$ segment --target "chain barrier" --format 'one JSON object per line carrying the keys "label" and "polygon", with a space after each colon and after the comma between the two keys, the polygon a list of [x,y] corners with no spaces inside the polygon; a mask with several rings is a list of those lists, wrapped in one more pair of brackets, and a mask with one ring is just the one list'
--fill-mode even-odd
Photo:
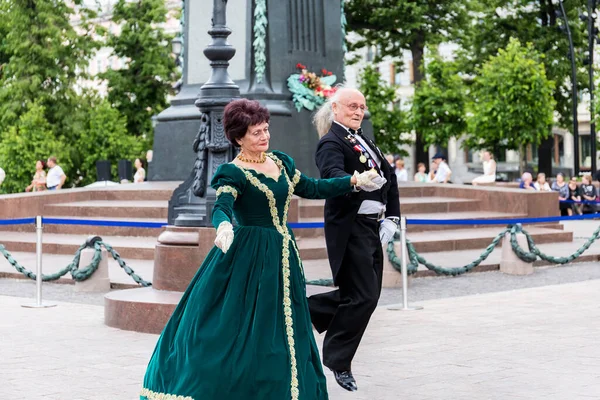
{"label": "chain barrier", "polygon": [[[101,238],[96,236],[88,240],[78,248],[71,263],[55,273],[47,275],[42,275],[42,281],[55,281],[69,273],[74,281],[78,282],[83,281],[91,277],[98,268],[102,257],[102,246],[106,249],[117,262],[122,269],[138,284],[145,287],[151,286],[151,283],[144,280],[136,274],[132,268],[130,268],[115,249],[107,243],[103,242]],[[0,252],[11,265],[19,272],[28,278],[35,280],[37,277],[35,273],[27,269],[18,263],[4,245],[0,244]],[[79,264],[82,250],[92,247],[95,251],[91,263],[83,268],[79,268]]]}

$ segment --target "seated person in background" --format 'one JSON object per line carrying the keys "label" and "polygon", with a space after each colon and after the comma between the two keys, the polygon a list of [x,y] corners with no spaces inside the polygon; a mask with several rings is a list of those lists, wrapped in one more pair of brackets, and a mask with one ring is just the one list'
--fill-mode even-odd
{"label": "seated person in background", "polygon": [[433,163],[437,164],[437,169],[435,175],[435,183],[449,183],[452,172],[445,160],[445,157],[441,153],[437,153],[433,158]]}
{"label": "seated person in background", "polygon": [[550,187],[550,186],[546,180],[546,176],[545,173],[538,173],[536,183],[535,181],[534,186],[535,190],[540,191],[552,191]]}
{"label": "seated person in background", "polygon": [[436,181],[437,165],[436,163],[432,161],[430,165],[430,171],[428,175],[428,179],[427,182],[430,183],[435,183]]}
{"label": "seated person in background", "polygon": [[417,167],[418,171],[414,176],[414,180],[415,182],[424,183],[428,181],[428,176],[425,171],[426,171],[426,167],[424,163],[418,163]]}
{"label": "seated person in background", "polygon": [[482,156],[483,160],[483,170],[484,174],[472,180],[472,185],[475,185],[487,183],[491,183],[495,182],[496,178],[496,163],[492,155],[489,151],[485,151]]}
{"label": "seated person in background", "polygon": [[403,182],[407,182],[408,180],[408,176],[407,171],[405,168],[405,164],[403,159],[397,159],[395,163],[395,172],[397,179],[397,183]]}
{"label": "seated person in background", "polygon": [[569,210],[571,210],[570,204],[561,202],[568,199],[569,195],[568,185],[564,180],[564,173],[558,173],[556,179],[553,183],[551,187],[552,191],[555,191],[559,193],[559,209],[562,215],[567,215]]}
{"label": "seated person in background", "polygon": [[531,174],[532,173],[526,172],[524,173],[523,173],[519,187],[521,189],[535,190],[535,189],[532,182],[533,182],[533,178]]}
{"label": "seated person in background", "polygon": [[[576,180],[573,176],[569,182],[568,186],[569,194],[568,200],[575,202],[581,202],[581,196],[579,188]],[[571,207],[567,211],[569,216],[573,215],[573,212],[580,216],[582,213],[581,208],[581,204],[571,203]]]}
{"label": "seated person in background", "polygon": [[[592,183],[592,175],[587,174],[582,177],[582,183],[580,186],[580,192],[582,200],[586,201],[595,202],[597,198],[597,194],[595,186]],[[597,204],[583,204],[582,211],[585,214],[591,214],[597,212]]]}

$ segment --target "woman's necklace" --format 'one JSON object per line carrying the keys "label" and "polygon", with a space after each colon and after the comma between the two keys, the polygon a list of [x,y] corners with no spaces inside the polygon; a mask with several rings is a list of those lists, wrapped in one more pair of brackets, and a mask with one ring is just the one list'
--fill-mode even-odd
{"label": "woman's necklace", "polygon": [[243,162],[252,163],[258,163],[260,164],[265,162],[266,161],[266,157],[265,153],[261,153],[260,157],[258,160],[247,158],[244,156],[243,152],[239,154],[238,154],[237,158],[241,161]]}

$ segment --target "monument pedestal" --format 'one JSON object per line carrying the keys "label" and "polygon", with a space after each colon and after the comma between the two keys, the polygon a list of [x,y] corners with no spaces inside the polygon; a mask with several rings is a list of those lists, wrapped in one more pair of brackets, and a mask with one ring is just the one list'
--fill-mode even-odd
{"label": "monument pedestal", "polygon": [[156,248],[153,281],[153,287],[124,290],[110,293],[105,296],[105,324],[116,328],[141,332],[159,334],[162,330],[179,302],[183,293],[213,245],[215,237],[215,228],[199,228],[168,226],[164,232],[159,236]]}

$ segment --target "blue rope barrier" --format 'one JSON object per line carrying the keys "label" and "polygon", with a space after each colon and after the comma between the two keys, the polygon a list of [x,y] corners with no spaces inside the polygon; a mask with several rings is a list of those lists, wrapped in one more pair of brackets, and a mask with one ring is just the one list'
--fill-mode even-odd
{"label": "blue rope barrier", "polygon": [[75,225],[98,226],[125,227],[150,228],[161,228],[168,225],[167,222],[144,222],[122,221],[100,220],[69,219],[51,218],[43,218],[43,224],[66,225]]}
{"label": "blue rope barrier", "polygon": [[[568,220],[600,219],[600,214],[583,214],[585,215],[563,216],[528,218],[498,219],[443,219],[439,220],[429,219],[407,219],[407,225],[498,225],[521,224],[557,222]],[[309,223],[293,222],[295,223],[288,223],[289,227],[294,229],[323,228],[325,223],[321,222]]]}
{"label": "blue rope barrier", "polygon": [[0,225],[17,225],[30,224],[34,224],[35,222],[35,218],[23,218],[21,219],[8,219],[0,220]]}

